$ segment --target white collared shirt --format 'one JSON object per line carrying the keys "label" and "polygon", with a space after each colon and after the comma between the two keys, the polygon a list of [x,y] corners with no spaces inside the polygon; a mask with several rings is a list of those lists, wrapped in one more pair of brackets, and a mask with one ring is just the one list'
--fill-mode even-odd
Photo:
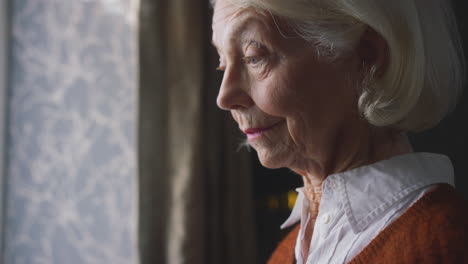
{"label": "white collared shirt", "polygon": [[443,155],[428,153],[412,153],[394,157],[389,159],[341,173],[331,175],[326,178],[322,186],[322,195],[318,214],[313,233],[308,255],[306,260],[302,259],[301,246],[310,216],[308,200],[304,196],[301,188],[296,190],[300,193],[290,216],[280,228],[285,228],[301,221],[301,228],[296,242],[295,253],[297,264],[328,263],[348,263],[363,249],[386,227],[405,212],[408,208],[436,184],[441,183],[447,183],[454,185],[453,167],[448,157]]}

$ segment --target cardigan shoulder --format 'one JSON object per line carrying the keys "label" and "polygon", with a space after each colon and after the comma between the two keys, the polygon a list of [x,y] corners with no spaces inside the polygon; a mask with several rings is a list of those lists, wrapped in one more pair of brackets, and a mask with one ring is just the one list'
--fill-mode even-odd
{"label": "cardigan shoulder", "polygon": [[446,184],[441,184],[433,190],[425,195],[406,211],[405,213],[386,228],[375,238],[371,242],[363,251],[354,258],[350,263],[468,263],[468,204],[452,187]]}
{"label": "cardigan shoulder", "polygon": [[267,264],[290,264],[295,263],[295,248],[296,242],[300,229],[300,224],[297,224],[286,236],[279,244],[269,259]]}

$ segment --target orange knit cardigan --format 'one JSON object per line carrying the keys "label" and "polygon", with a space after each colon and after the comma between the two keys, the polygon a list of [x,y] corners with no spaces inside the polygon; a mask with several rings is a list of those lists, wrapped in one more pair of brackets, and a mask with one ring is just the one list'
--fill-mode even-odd
{"label": "orange knit cardigan", "polygon": [[[367,247],[362,250],[350,263],[355,264],[377,263],[381,264],[400,263],[468,263],[468,204],[462,197],[458,195],[452,187],[447,184],[443,184],[426,194],[397,219],[374,238]],[[270,258],[267,264],[290,264],[295,263],[294,249],[300,225],[297,225],[278,246]]]}

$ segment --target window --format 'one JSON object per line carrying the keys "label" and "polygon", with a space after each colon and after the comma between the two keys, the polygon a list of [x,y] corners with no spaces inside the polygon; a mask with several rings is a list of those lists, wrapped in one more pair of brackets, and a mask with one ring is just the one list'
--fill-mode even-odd
{"label": "window", "polygon": [[7,72],[7,0],[0,0],[0,263],[3,256],[3,229],[4,225],[3,221],[4,217],[3,215],[4,209],[3,207],[4,203],[4,176],[5,142],[5,124],[6,102]]}

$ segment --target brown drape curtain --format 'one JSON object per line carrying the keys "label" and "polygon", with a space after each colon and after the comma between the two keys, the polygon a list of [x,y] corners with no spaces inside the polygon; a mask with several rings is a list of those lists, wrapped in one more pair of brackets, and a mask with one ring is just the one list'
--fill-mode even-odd
{"label": "brown drape curtain", "polygon": [[142,264],[165,263],[217,264],[222,263],[255,263],[255,232],[254,228],[251,169],[249,156],[246,151],[237,151],[241,137],[235,132],[239,130],[228,114],[216,109],[215,100],[220,79],[214,71],[218,60],[209,45],[211,34],[211,11],[208,0],[140,0],[139,33],[140,66],[139,125],[139,245]]}

